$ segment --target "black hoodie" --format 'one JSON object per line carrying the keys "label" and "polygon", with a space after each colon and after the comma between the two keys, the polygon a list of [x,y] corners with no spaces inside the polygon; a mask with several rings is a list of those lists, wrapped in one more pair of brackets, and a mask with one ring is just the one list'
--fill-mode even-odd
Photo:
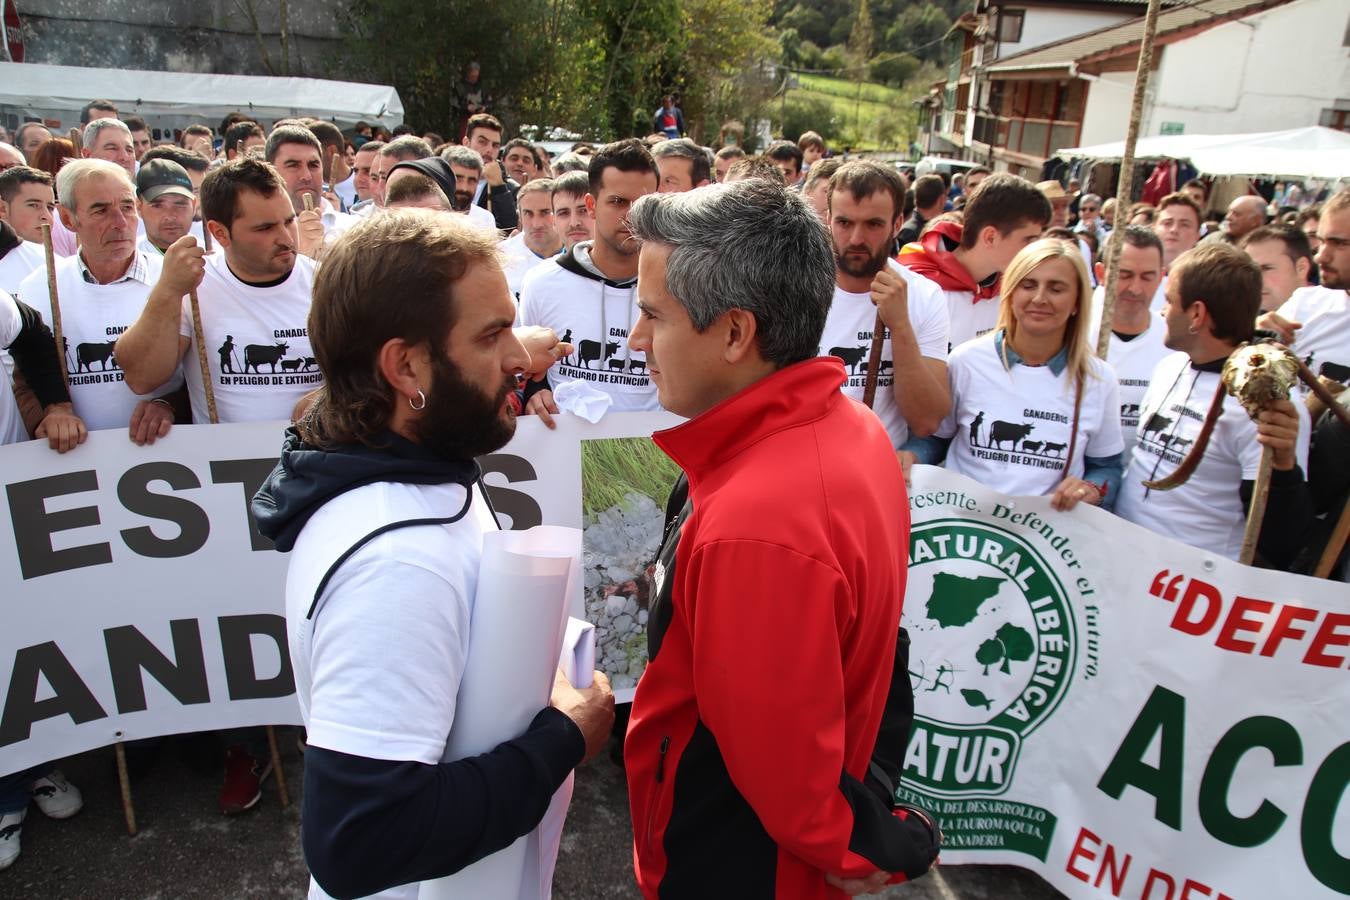
{"label": "black hoodie", "polygon": [[457,483],[469,488],[479,477],[476,463],[447,460],[392,432],[386,432],[374,439],[379,446],[351,444],[330,451],[304,443],[295,427],[289,427],[286,433],[279,462],[254,496],[251,506],[260,533],[273,540],[280,551],[290,552],[302,528],[322,505],[342,493],[366,485],[382,481],[425,485]]}
{"label": "black hoodie", "polygon": [[[308,745],[302,811],[302,844],[309,869],[320,886],[334,898],[360,897],[403,884],[447,876],[507,846],[539,825],[553,795],[584,756],[585,743],[579,728],[561,712],[547,707],[536,716],[525,734],[479,756],[437,765],[360,757]],[[392,432],[381,436],[379,448],[356,444],[329,451],[305,444],[294,427],[288,430],[279,463],[254,497],[251,507],[260,531],[289,552],[306,523],[328,500],[357,487],[382,481],[429,485],[458,483],[471,490],[479,475],[476,463],[444,460]],[[378,533],[430,522],[415,520],[382,527]],[[337,567],[352,553],[350,549],[339,557]]]}

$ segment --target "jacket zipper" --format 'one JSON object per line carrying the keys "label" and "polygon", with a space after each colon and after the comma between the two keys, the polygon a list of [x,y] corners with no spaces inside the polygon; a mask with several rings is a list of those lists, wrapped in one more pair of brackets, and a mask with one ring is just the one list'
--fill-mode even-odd
{"label": "jacket zipper", "polygon": [[[646,832],[645,845],[650,848],[653,822],[655,818],[657,805],[660,800],[660,789],[654,791],[646,819]],[[670,736],[664,736],[661,742],[655,779],[656,783],[660,785],[664,780],[664,770],[666,757],[670,743]]]}
{"label": "jacket zipper", "polygon": [[661,783],[664,779],[664,770],[666,757],[670,742],[670,736],[665,736],[662,740],[660,747],[658,765],[656,773],[656,782]]}

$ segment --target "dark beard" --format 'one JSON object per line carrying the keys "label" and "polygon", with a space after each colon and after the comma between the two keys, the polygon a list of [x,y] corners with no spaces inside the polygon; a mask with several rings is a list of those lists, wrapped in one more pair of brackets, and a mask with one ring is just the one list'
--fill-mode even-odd
{"label": "dark beard", "polygon": [[504,406],[508,394],[517,387],[513,376],[505,376],[501,387],[492,397],[465,380],[459,368],[438,349],[434,349],[432,361],[433,379],[426,397],[426,406],[413,426],[417,442],[427,449],[446,459],[466,461],[499,449],[507,443],[515,433],[516,415]]}
{"label": "dark beard", "polygon": [[[845,274],[853,277],[870,278],[879,273],[888,264],[890,245],[884,245],[878,252],[860,263],[850,259],[836,248],[835,257],[837,268]],[[852,249],[846,246],[845,250]]]}
{"label": "dark beard", "polygon": [[463,212],[467,211],[472,203],[472,193],[465,191],[456,191],[452,199],[452,209],[457,212]]}

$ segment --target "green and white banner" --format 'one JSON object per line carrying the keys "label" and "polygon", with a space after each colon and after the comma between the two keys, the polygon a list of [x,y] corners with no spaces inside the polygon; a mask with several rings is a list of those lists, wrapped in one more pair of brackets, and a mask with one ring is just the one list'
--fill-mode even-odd
{"label": "green and white banner", "polygon": [[1311,898],[1350,894],[1350,688],[1350,592],[1345,585],[1245,567],[1148,532],[1094,507],[1056,513],[1045,498],[1010,498],[940,469],[921,467],[914,472],[908,586],[903,620],[910,633],[916,724],[905,753],[904,781],[898,796],[936,811],[945,835],[943,863],[1003,863],[1032,868],[1069,896],[1177,900],[1208,898]]}
{"label": "green and white banner", "polygon": [[[1124,897],[1142,900],[1350,896],[1350,690],[1350,592],[1345,585],[1243,567],[1147,532],[1093,507],[1057,514],[1044,499],[1010,498],[939,469],[918,467],[914,474],[905,623],[911,633],[916,715],[900,796],[935,811],[946,835],[943,863],[1009,863],[1034,869],[1071,897]],[[281,423],[180,427],[153,447],[137,448],[120,431],[96,433],[79,449],[60,457],[38,442],[0,448],[4,516],[0,528],[0,775],[118,741],[180,732],[299,721],[282,616],[286,559],[254,530],[246,502],[275,462]],[[646,597],[642,575],[661,537],[661,506],[675,471],[644,436],[679,421],[668,415],[626,413],[592,425],[565,415],[554,432],[525,416],[511,445],[481,461],[494,503],[509,528],[554,524],[584,527],[585,591],[572,610],[597,624],[598,663],[628,697],[645,664]]]}

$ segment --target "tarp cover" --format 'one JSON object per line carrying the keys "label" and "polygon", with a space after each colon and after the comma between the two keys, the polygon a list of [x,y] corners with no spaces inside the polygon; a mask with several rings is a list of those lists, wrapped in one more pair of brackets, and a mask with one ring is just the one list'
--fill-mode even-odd
{"label": "tarp cover", "polygon": [[[1135,158],[1141,160],[1163,159],[1188,159],[1201,174],[1212,176],[1287,177],[1334,179],[1350,177],[1350,134],[1332,129],[1314,126],[1283,131],[1221,135],[1177,135],[1142,137],[1137,141]],[[1060,150],[1055,155],[1064,159],[1086,157],[1104,160],[1119,160],[1124,154],[1124,141]]]}
{"label": "tarp cover", "polygon": [[360,121],[392,127],[402,122],[404,108],[397,92],[392,86],[294,77],[253,76],[90,68],[35,64],[0,63],[0,106],[14,106],[42,110],[80,110],[93,96],[112,100],[122,112],[149,117],[160,115],[197,115],[213,120],[237,110],[268,118],[308,115],[347,125]]}

